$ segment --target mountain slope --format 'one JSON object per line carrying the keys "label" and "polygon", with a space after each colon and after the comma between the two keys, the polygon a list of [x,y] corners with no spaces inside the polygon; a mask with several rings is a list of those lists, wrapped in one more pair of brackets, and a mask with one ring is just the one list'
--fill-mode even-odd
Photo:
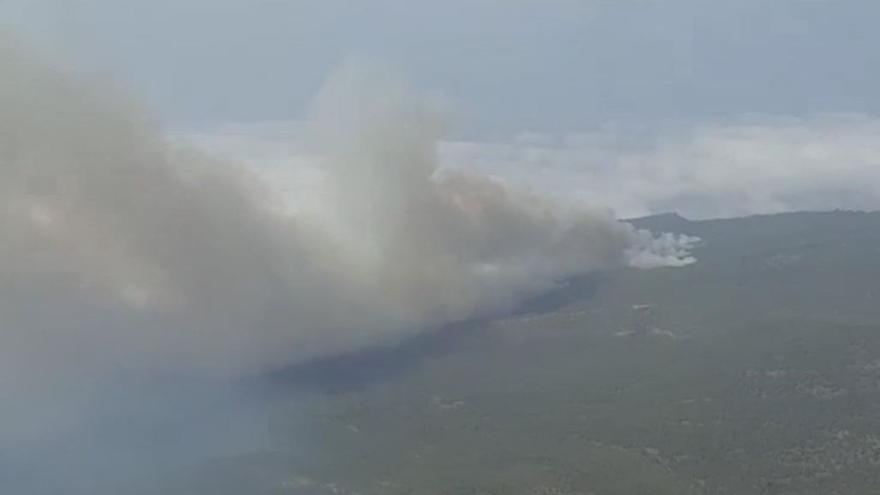
{"label": "mountain slope", "polygon": [[[302,392],[303,380],[282,381],[276,393],[287,398],[273,416],[278,428],[278,448],[269,453],[232,459],[180,477],[192,493],[207,493],[205,480],[210,479],[211,493],[248,493],[477,494],[870,494],[880,485],[880,263],[880,213],[831,212],[788,214],[693,222],[671,214],[632,221],[637,227],[699,235],[698,263],[682,268],[617,271],[574,281],[553,304],[537,304],[514,316],[472,325],[449,336],[456,343],[440,352],[421,352],[414,361],[411,347],[382,350],[381,359],[389,367],[397,358],[408,363],[400,371],[344,388]],[[634,332],[634,305],[650,305],[646,333]],[[374,361],[353,362],[350,373],[369,373]],[[428,346],[446,345],[441,337]],[[320,372],[307,379],[320,382]]]}

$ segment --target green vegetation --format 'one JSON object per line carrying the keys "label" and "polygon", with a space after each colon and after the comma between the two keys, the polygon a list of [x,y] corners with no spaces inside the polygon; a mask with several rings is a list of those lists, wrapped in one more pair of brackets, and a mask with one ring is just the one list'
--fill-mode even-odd
{"label": "green vegetation", "polygon": [[[870,494],[880,487],[880,244],[880,214],[835,212],[792,214],[696,222],[668,215],[634,221],[637,225],[659,231],[672,230],[702,237],[696,264],[680,269],[628,270],[579,279],[535,307],[544,308],[458,330],[444,352],[424,352],[415,363],[381,378],[334,390],[292,394],[275,412],[280,450],[217,462],[189,489],[200,494],[207,477],[215,481],[210,493],[337,494],[688,494]],[[634,304],[654,304],[653,330],[646,335],[629,335]],[[404,348],[383,357],[385,364],[413,350]],[[286,423],[297,423],[297,434],[287,434]]]}

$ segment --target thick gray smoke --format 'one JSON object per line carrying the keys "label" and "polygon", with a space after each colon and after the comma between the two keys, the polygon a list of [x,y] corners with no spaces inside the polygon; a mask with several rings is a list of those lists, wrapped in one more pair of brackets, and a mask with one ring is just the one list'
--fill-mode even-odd
{"label": "thick gray smoke", "polygon": [[[504,309],[575,274],[622,265],[666,245],[640,235],[605,212],[566,210],[545,199],[515,193],[486,178],[456,174],[437,177],[434,145],[443,127],[437,113],[394,80],[347,65],[331,79],[315,101],[314,137],[327,178],[320,205],[295,215],[285,215],[273,204],[270,192],[242,169],[168,144],[155,127],[109,88],[84,82],[27,57],[7,42],[0,46],[4,79],[0,92],[0,200],[2,204],[0,259],[0,304],[5,314],[1,366],[27,370],[35,356],[60,368],[71,361],[126,367],[206,369],[233,372],[260,370],[383,341],[405,332]],[[660,254],[662,263],[681,263],[680,252]]]}
{"label": "thick gray smoke", "polygon": [[[633,263],[649,265],[686,263],[685,244],[669,237],[657,240],[614,220],[607,212],[565,209],[544,198],[515,193],[484,177],[437,173],[435,143],[443,130],[442,114],[390,78],[348,65],[331,78],[316,100],[311,131],[325,177],[315,203],[295,214],[283,211],[269,189],[242,168],[172,144],[118,91],[49,65],[7,40],[0,41],[0,315],[0,392],[6,405],[0,433],[8,446],[78,420],[73,410],[86,411],[117,376],[164,374],[234,377],[402,338],[409,332],[507,309],[575,274]],[[47,405],[65,396],[73,409]]]}

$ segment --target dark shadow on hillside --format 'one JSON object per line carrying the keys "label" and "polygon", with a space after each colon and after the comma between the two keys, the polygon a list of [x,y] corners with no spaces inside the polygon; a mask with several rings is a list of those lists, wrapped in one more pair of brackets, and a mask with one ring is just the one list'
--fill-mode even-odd
{"label": "dark shadow on hillside", "polygon": [[574,303],[592,298],[606,278],[608,274],[600,273],[576,276],[569,279],[554,290],[527,300],[509,314],[511,315],[542,314],[554,312]]}
{"label": "dark shadow on hillside", "polygon": [[340,355],[323,358],[289,367],[273,374],[270,380],[281,385],[329,393],[338,393],[360,389],[372,383],[388,380],[416,367],[426,358],[447,354],[479,340],[479,322],[467,322],[451,325],[408,338],[394,345],[372,348]]}
{"label": "dark shadow on hillside", "polygon": [[[490,345],[492,339],[483,331],[486,323],[494,318],[485,318],[452,324],[407,338],[393,345],[372,348],[295,365],[274,373],[269,377],[272,383],[285,387],[292,387],[328,393],[337,393],[361,389],[369,384],[391,379],[418,367],[427,358],[450,354],[462,349]],[[542,314],[552,312],[578,301],[592,298],[604,278],[599,273],[572,278],[553,291],[528,300],[506,315]]]}

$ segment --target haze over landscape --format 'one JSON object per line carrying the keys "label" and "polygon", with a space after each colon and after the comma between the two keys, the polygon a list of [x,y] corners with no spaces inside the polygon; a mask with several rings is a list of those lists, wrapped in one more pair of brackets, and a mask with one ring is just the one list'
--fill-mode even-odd
{"label": "haze over landscape", "polygon": [[622,493],[870,493],[877,485],[880,323],[873,301],[880,220],[880,125],[877,98],[870,2],[626,2],[352,2],[9,0],[0,3],[0,398],[0,490],[17,494]]}

